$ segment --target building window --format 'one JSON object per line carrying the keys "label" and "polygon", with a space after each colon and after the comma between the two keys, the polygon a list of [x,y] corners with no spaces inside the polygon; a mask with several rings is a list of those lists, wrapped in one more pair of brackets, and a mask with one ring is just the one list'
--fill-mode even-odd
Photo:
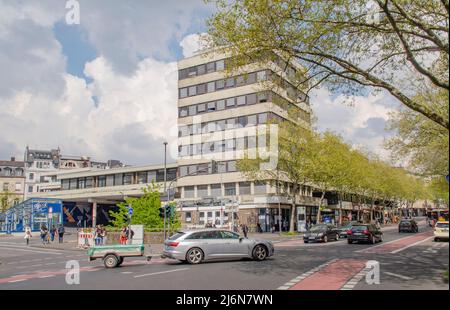
{"label": "building window", "polygon": [[129,185],[133,183],[132,181],[133,177],[133,174],[131,173],[125,173],[123,176],[123,185]]}
{"label": "building window", "polygon": [[92,188],[93,186],[93,177],[87,177],[86,180],[86,185],[85,183],[86,188]]}
{"label": "building window", "polygon": [[210,112],[215,111],[216,109],[215,102],[209,102],[207,105],[207,111]]}
{"label": "building window", "polygon": [[226,83],[225,83],[226,88],[230,88],[235,86],[235,81],[234,77],[231,77],[226,79]]}
{"label": "building window", "polygon": [[[30,173],[29,175],[29,179],[32,180],[34,179],[34,173]],[[6,170],[5,169],[5,171],[6,171]],[[6,175],[7,175],[7,174],[6,173]]]}
{"label": "building window", "polygon": [[216,91],[215,90],[215,82],[208,82],[207,85],[207,91],[208,93]]}
{"label": "building window", "polygon": [[257,115],[249,115],[247,118],[247,126],[256,126],[257,124]]}
{"label": "building window", "polygon": [[145,172],[139,172],[138,175],[138,184],[142,184],[147,183],[147,173]]}
{"label": "building window", "polygon": [[246,97],[244,96],[240,96],[236,98],[236,100],[237,106],[241,106],[246,104]]}
{"label": "building window", "polygon": [[224,110],[225,108],[225,100],[218,100],[216,103],[216,109],[219,110]]}
{"label": "building window", "polygon": [[31,192],[29,193],[33,192],[33,186],[28,186],[28,192]]}
{"label": "building window", "polygon": [[70,179],[69,189],[71,189],[69,190],[77,189],[78,184],[77,179]]}
{"label": "building window", "polygon": [[261,103],[267,102],[267,94],[264,92],[260,93],[258,95],[258,102]]}
{"label": "building window", "polygon": [[220,61],[216,61],[216,71],[221,71],[225,69],[225,61],[223,60],[218,60]]}
{"label": "building window", "polygon": [[69,179],[63,179],[62,181],[61,179],[61,184],[62,190],[68,190],[69,188]]}
{"label": "building window", "polygon": [[114,175],[107,175],[106,178],[106,186],[112,186],[116,185],[114,183]]}
{"label": "building window", "polygon": [[239,194],[242,195],[250,195],[251,193],[251,187],[250,182],[239,182]]}
{"label": "building window", "polygon": [[247,123],[247,118],[246,116],[242,116],[238,118],[238,119],[239,128],[243,128],[246,127]]}
{"label": "building window", "polygon": [[257,98],[256,94],[250,94],[245,97],[247,97],[246,101],[247,99],[247,103],[248,105],[255,104],[256,104],[257,100]]}
{"label": "building window", "polygon": [[188,96],[187,88],[181,88],[180,91],[180,95],[179,93],[180,98],[184,98]]}
{"label": "building window", "polygon": [[232,107],[236,106],[235,105],[235,98],[230,98],[226,99],[226,106],[227,108]]}
{"label": "building window", "polygon": [[206,111],[206,106],[203,102],[203,104],[199,104],[197,107],[197,109],[198,113],[202,113]]}
{"label": "building window", "polygon": [[262,113],[258,115],[258,124],[263,124],[267,123],[267,113]]}
{"label": "building window", "polygon": [[267,183],[258,181],[254,183],[254,194],[266,194],[266,184]]}
{"label": "building window", "polygon": [[189,96],[193,96],[197,95],[197,86],[192,86],[188,88],[188,90]]}
{"label": "building window", "polygon": [[226,183],[224,184],[225,192],[225,196],[229,196],[236,195],[236,187],[235,183]]}
{"label": "building window", "polygon": [[192,220],[192,216],[191,212],[185,212],[185,221],[187,222],[191,222]]}
{"label": "building window", "polygon": [[9,183],[3,183],[3,190],[4,192],[8,192],[9,190]]}
{"label": "building window", "polygon": [[222,184],[213,184],[209,185],[211,186],[211,196],[214,197],[218,197],[222,196],[221,185]]}
{"label": "building window", "polygon": [[194,198],[194,186],[185,186],[184,189],[184,197],[187,198]]}
{"label": "building window", "polygon": [[211,73],[215,71],[215,63],[213,62],[208,63],[206,65],[206,69],[207,73]]}
{"label": "building window", "polygon": [[227,172],[236,172],[237,170],[236,165],[236,161],[230,161],[228,162],[227,163]]}
{"label": "building window", "polygon": [[182,177],[188,175],[188,166],[181,166],[179,167],[179,171],[180,177]]}
{"label": "building window", "polygon": [[84,178],[79,178],[78,181],[78,189],[84,189],[86,186],[86,179]]}
{"label": "building window", "polygon": [[257,81],[259,82],[264,81],[268,78],[267,77],[266,71],[261,71],[257,72]]}
{"label": "building window", "polygon": [[216,81],[216,90],[224,89],[225,85],[225,80],[220,80]]}
{"label": "building window", "polygon": [[189,106],[189,116],[194,116],[196,113],[196,107],[194,104],[193,106]]}
{"label": "building window", "polygon": [[184,117],[188,116],[188,111],[187,107],[183,107],[179,109],[179,115],[180,117]]}
{"label": "building window", "polygon": [[15,186],[15,191],[19,191],[18,192],[22,191],[22,184],[20,183],[16,183]]}
{"label": "building window", "polygon": [[105,187],[106,185],[106,176],[98,176],[97,183],[97,187]]}
{"label": "building window", "polygon": [[226,129],[234,129],[236,126],[236,119],[234,118],[230,119],[227,119],[226,122]]}
{"label": "building window", "polygon": [[206,65],[202,64],[204,65],[201,65],[197,66],[197,73],[198,75],[202,75],[206,73]]}
{"label": "building window", "polygon": [[236,78],[236,87],[242,86],[246,84],[246,82],[244,76],[239,76],[237,77]]}
{"label": "building window", "polygon": [[205,94],[206,92],[206,84],[201,84],[197,86],[197,93],[198,95]]}
{"label": "building window", "polygon": [[147,174],[147,179],[149,183],[154,182],[152,181],[156,181],[156,171],[152,170],[154,171],[148,171]]}
{"label": "building window", "polygon": [[117,186],[123,185],[123,174],[115,174],[114,177],[114,185]]}
{"label": "building window", "polygon": [[247,84],[251,84],[256,83],[256,73],[251,73],[247,75]]}
{"label": "building window", "polygon": [[197,188],[197,196],[198,198],[207,197],[208,195],[208,186],[206,185],[198,185]]}

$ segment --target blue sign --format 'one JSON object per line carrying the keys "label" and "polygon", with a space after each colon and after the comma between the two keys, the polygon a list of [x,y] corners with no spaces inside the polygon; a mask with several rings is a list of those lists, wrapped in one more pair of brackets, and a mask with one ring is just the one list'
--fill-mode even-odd
{"label": "blue sign", "polygon": [[448,183],[449,181],[449,175],[446,175],[446,179]]}
{"label": "blue sign", "polygon": [[133,208],[130,206],[128,206],[128,211],[129,215],[132,215],[133,213]]}

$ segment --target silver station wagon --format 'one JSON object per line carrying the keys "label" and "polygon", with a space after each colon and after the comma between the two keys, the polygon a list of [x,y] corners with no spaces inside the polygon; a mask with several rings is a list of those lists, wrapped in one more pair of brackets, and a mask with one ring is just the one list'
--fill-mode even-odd
{"label": "silver station wagon", "polygon": [[273,245],[270,241],[258,239],[247,239],[239,236],[239,234],[227,230],[219,229],[201,229],[203,230],[179,231],[175,234],[165,241],[164,250],[162,256],[164,258],[170,258],[185,261],[191,264],[197,264],[207,260],[224,259],[230,259],[251,258],[258,261],[262,261],[274,254],[274,249]]}

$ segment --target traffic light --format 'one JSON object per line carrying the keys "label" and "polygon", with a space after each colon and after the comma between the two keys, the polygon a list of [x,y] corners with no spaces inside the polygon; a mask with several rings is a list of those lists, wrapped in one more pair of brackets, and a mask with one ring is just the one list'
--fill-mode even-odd
{"label": "traffic light", "polygon": [[164,208],[166,207],[160,207],[159,210],[159,216],[162,218],[164,218],[166,209]]}

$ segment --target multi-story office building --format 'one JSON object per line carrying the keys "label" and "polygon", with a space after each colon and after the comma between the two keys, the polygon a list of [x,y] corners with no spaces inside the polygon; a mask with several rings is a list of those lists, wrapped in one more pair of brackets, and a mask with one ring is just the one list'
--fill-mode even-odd
{"label": "multi-story office building", "polygon": [[16,161],[15,157],[11,157],[11,160],[0,160],[0,212],[5,211],[6,208],[10,207],[19,203],[24,199],[24,185],[25,181],[24,166],[24,161]]}
{"label": "multi-story office building", "polygon": [[[179,74],[178,126],[179,130],[178,146],[179,150],[179,177],[177,184],[181,196],[180,203],[184,223],[195,225],[215,224],[216,226],[243,223],[254,229],[258,222],[265,231],[278,224],[286,227],[289,220],[291,205],[283,194],[292,192],[294,186],[282,178],[281,187],[273,180],[255,182],[245,177],[236,167],[237,160],[261,147],[265,146],[266,140],[257,138],[257,127],[271,120],[283,120],[296,122],[309,130],[310,126],[310,108],[307,96],[293,86],[292,77],[296,75],[297,65],[282,63],[281,58],[276,58],[262,62],[249,64],[233,71],[226,70],[228,55],[218,52],[208,52],[183,59],[178,62]],[[309,207],[309,214],[316,214],[313,208],[317,203],[309,186],[302,186],[296,194],[298,206]],[[211,159],[217,161],[217,170],[212,170]],[[304,217],[307,208],[301,208]],[[281,209],[281,222],[279,215]]]}

